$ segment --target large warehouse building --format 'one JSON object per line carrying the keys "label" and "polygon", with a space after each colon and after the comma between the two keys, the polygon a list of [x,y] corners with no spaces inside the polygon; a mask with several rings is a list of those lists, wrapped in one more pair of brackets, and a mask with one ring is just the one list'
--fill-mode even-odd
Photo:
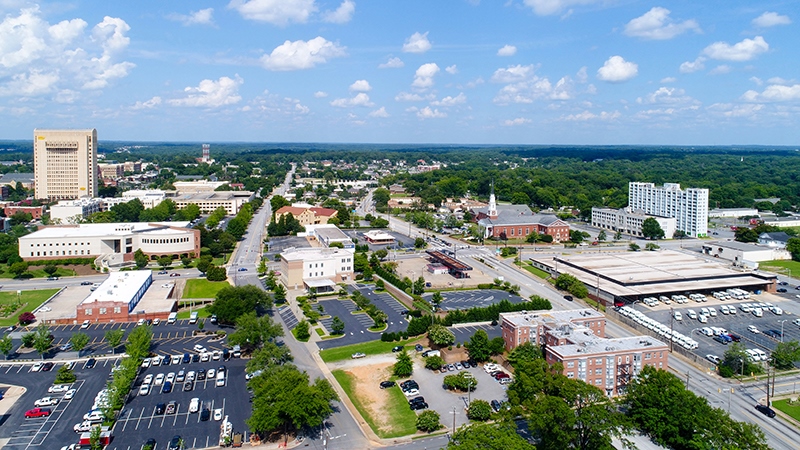
{"label": "large warehouse building", "polygon": [[695,293],[708,294],[715,291],[733,288],[740,288],[750,291],[763,290],[775,293],[778,278],[774,275],[765,273],[735,270],[725,265],[699,257],[675,251],[664,250],[655,252],[637,252],[588,254],[560,256],[552,258],[531,258],[533,265],[555,277],[564,273],[572,275],[585,284],[588,289],[590,297],[598,299],[607,306],[629,303],[653,296]]}

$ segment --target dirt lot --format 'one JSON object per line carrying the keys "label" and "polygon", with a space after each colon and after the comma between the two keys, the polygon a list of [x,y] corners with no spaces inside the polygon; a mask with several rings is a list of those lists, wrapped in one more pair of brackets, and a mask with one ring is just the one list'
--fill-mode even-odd
{"label": "dirt lot", "polygon": [[391,368],[395,360],[394,356],[385,358],[370,358],[370,365],[358,365],[358,361],[346,361],[340,364],[332,364],[331,369],[341,369],[353,377],[354,389],[357,394],[358,399],[373,419],[377,428],[384,432],[392,431],[391,418],[387,413],[387,404],[388,398],[387,391],[378,388],[381,381],[388,380],[391,375]]}
{"label": "dirt lot", "polygon": [[433,288],[439,288],[456,287],[460,288],[467,287],[475,287],[479,284],[492,283],[494,279],[480,270],[480,264],[474,261],[470,258],[460,258],[458,259],[474,268],[469,273],[470,278],[464,279],[457,279],[448,274],[433,274],[427,271],[427,266],[430,262],[421,255],[417,258],[405,259],[398,259],[397,273],[402,277],[408,277],[415,281],[420,276],[424,277],[426,281],[431,283]]}

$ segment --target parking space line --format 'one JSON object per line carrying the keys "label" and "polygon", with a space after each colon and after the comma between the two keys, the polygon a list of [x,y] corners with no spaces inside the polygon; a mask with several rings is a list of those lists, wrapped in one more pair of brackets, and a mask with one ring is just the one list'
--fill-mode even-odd
{"label": "parking space line", "polygon": [[138,430],[139,425],[143,416],[145,410],[143,407],[142,410],[138,419],[136,423],[135,430]]}

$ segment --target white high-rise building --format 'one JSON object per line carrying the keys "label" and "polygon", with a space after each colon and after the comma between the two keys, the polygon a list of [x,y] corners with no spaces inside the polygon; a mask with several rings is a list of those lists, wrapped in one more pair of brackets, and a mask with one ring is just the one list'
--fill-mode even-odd
{"label": "white high-rise building", "polygon": [[34,129],[34,164],[35,198],[52,200],[75,199],[82,197],[97,197],[98,191],[97,148],[97,129],[69,130],[54,130]]}
{"label": "white high-rise building", "polygon": [[636,182],[629,182],[629,201],[628,208],[632,210],[640,210],[649,215],[676,218],[675,229],[694,237],[703,237],[707,236],[708,210],[708,202],[709,190],[702,188],[688,188],[683,191],[678,183],[666,183],[661,187],[656,186],[652,183]]}

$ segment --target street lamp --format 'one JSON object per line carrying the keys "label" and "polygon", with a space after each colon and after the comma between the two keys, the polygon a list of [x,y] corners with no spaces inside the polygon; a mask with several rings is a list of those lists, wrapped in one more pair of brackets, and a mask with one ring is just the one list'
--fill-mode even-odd
{"label": "street lamp", "polygon": [[783,339],[784,323],[789,319],[784,320],[780,321],[781,325],[781,343],[783,343]]}

